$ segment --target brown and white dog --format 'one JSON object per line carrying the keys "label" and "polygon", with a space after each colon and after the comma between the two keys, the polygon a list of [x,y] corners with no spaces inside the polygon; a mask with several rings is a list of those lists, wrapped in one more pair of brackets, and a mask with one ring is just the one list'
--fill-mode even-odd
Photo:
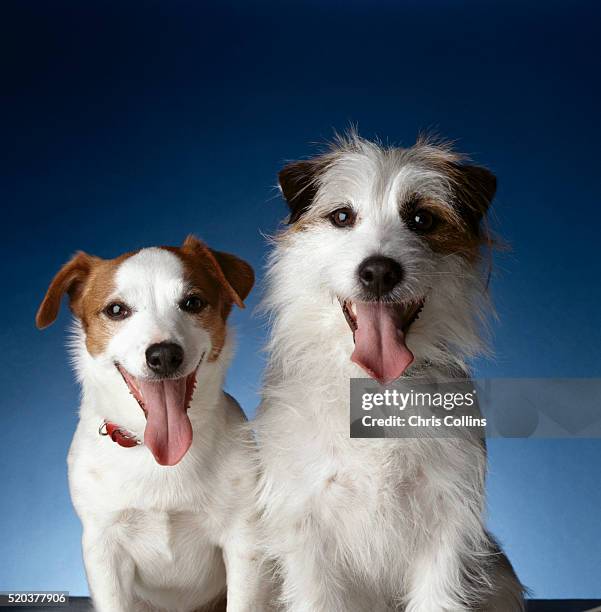
{"label": "brown and white dog", "polygon": [[237,257],[211,249],[194,237],[188,237],[181,247],[146,248],[108,261],[80,252],[57,273],[37,313],[37,326],[42,329],[56,320],[62,296],[67,293],[76,321],[72,350],[82,391],[80,419],[68,456],[71,497],[83,525],[83,556],[96,611],[123,612],[154,610],[181,612],[224,609],[227,577],[227,612],[262,610],[259,557],[256,550],[253,523],[253,489],[257,481],[252,466],[252,447],[238,402],[221,390],[232,349],[226,321],[234,303],[241,307],[255,280],[252,268]]}
{"label": "brown and white dog", "polygon": [[268,290],[265,302],[272,325],[269,360],[260,412],[255,423],[262,469],[261,500],[268,554],[276,560],[283,580],[282,599],[288,612],[467,612],[515,612],[523,610],[522,588],[506,557],[486,531],[483,518],[486,451],[479,438],[349,439],[349,379],[370,376],[385,384],[400,377],[438,381],[468,376],[467,360],[483,349],[478,321],[486,299],[479,251],[488,239],[482,222],[496,189],[496,178],[486,169],[471,165],[447,146],[422,139],[409,149],[387,148],[350,134],[322,156],[288,165],[279,174],[281,190],[290,208],[289,225],[277,238],[268,268]]}

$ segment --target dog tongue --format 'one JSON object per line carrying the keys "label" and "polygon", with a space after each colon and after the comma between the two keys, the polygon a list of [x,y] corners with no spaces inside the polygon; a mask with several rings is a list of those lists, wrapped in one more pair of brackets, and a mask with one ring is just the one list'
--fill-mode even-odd
{"label": "dog tongue", "polygon": [[414,356],[406,346],[403,332],[394,305],[376,302],[366,303],[358,302],[356,314],[355,349],[350,359],[362,368],[371,376],[383,384],[389,383],[400,377],[413,360]]}
{"label": "dog tongue", "polygon": [[138,380],[137,385],[144,399],[144,407],[146,411],[147,420],[144,436],[144,444],[150,449],[158,463],[162,465],[175,465],[181,460],[191,445],[192,439],[192,427],[186,411],[187,380],[185,376],[175,380],[151,381]]}

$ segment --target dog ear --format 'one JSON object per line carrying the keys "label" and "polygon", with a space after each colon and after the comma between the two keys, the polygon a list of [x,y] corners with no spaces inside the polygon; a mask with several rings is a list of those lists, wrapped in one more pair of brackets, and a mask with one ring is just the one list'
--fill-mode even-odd
{"label": "dog ear", "polygon": [[83,288],[92,268],[94,258],[82,252],[78,252],[70,261],[63,266],[53,279],[39,308],[36,315],[36,326],[40,329],[44,329],[55,321],[59,312],[62,298],[65,293],[69,296],[71,310],[76,314],[75,304],[81,295]]}
{"label": "dog ear", "polygon": [[207,260],[217,280],[222,286],[230,300],[241,308],[245,307],[243,300],[248,296],[254,284],[254,272],[252,267],[241,259],[231,254],[213,250],[193,235],[189,235],[182,245],[182,249],[190,251]]}
{"label": "dog ear", "polygon": [[317,183],[316,179],[319,172],[319,164],[314,160],[293,162],[287,165],[279,172],[278,177],[279,184],[282,194],[286,201],[290,210],[290,215],[287,222],[289,224],[296,222],[307,210],[310,206],[317,192]]}
{"label": "dog ear", "polygon": [[235,303],[239,306],[243,308],[244,306],[243,302],[249,294],[254,284],[255,278],[253,268],[245,261],[231,254],[214,250],[211,250],[224,276],[231,287],[234,291],[238,299],[234,299]]}
{"label": "dog ear", "polygon": [[494,174],[484,167],[473,165],[457,165],[456,170],[456,194],[462,216],[466,219],[471,230],[478,234],[480,222],[485,215],[495,195],[497,188],[497,180]]}

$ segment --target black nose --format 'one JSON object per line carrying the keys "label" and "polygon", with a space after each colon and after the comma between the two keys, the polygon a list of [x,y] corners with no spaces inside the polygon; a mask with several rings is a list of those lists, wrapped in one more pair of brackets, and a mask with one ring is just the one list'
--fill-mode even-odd
{"label": "black nose", "polygon": [[183,362],[184,358],[184,352],[181,346],[177,344],[169,342],[161,342],[149,346],[146,351],[146,361],[149,368],[154,372],[162,376],[168,376],[176,372]]}
{"label": "black nose", "polygon": [[388,293],[401,282],[403,275],[403,270],[400,264],[394,260],[390,258],[382,256],[373,256],[364,260],[360,265],[358,269],[358,277],[363,287],[370,297],[380,298]]}

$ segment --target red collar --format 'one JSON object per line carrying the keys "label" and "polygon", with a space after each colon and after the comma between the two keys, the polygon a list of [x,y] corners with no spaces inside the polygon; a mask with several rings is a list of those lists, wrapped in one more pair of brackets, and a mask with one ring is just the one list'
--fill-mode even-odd
{"label": "red collar", "polygon": [[141,440],[138,439],[136,435],[121,427],[120,426],[105,420],[101,425],[98,431],[101,436],[109,436],[112,441],[126,448],[134,447],[142,444]]}

